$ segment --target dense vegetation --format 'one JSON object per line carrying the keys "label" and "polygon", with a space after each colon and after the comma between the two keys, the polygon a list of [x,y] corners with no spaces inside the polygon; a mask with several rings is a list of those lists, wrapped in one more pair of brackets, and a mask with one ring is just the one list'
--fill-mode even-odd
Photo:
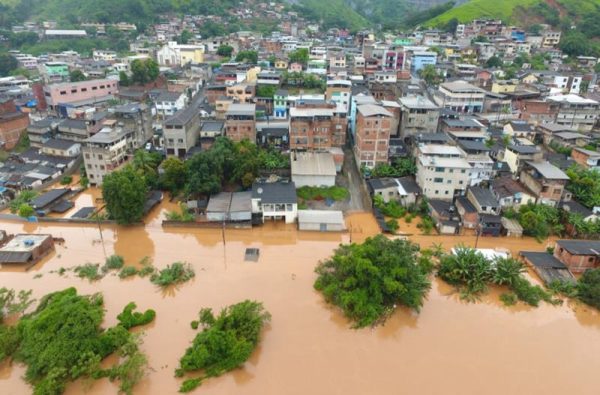
{"label": "dense vegetation", "polygon": [[189,1],[167,0],[130,0],[126,1],[112,0],[105,0],[101,2],[90,0],[21,0],[16,2],[16,7],[13,12],[9,6],[7,10],[10,14],[5,17],[13,22],[23,21],[28,18],[58,20],[64,24],[74,24],[79,21],[113,23],[125,21],[137,24],[139,29],[143,29],[147,23],[157,21],[160,14],[168,13],[225,15],[229,9],[240,4],[241,0],[201,0]]}
{"label": "dense vegetation", "polygon": [[259,302],[247,300],[225,308],[216,316],[210,308],[205,308],[200,311],[198,321],[192,322],[192,326],[195,330],[200,323],[203,329],[197,334],[192,343],[180,360],[180,367],[176,372],[176,376],[183,376],[184,372],[202,371],[202,376],[184,381],[179,392],[188,392],[200,385],[203,380],[209,377],[215,377],[241,366],[251,355],[260,340],[260,333],[263,327],[270,319],[270,315]]}
{"label": "dense vegetation", "polygon": [[[96,379],[104,377],[120,381],[120,390],[130,394],[134,385],[143,377],[146,367],[146,358],[138,349],[138,337],[128,332],[131,327],[147,324],[155,318],[154,310],[149,310],[143,313],[134,312],[135,304],[131,302],[118,317],[119,325],[104,330],[100,326],[104,318],[103,299],[100,294],[85,296],[78,295],[74,287],[65,290],[49,294],[42,298],[35,311],[25,315],[13,326],[4,326],[0,324],[0,359],[10,358],[26,365],[25,380],[33,386],[35,394],[59,394],[63,392],[67,383],[80,378]],[[120,355],[120,363],[106,369],[101,369],[100,362],[115,351]],[[15,304],[10,302],[9,307]]]}
{"label": "dense vegetation", "polygon": [[194,196],[205,196],[219,192],[225,184],[236,184],[246,188],[250,187],[258,175],[260,169],[275,169],[289,166],[289,158],[273,150],[263,149],[247,140],[235,143],[225,137],[218,137],[211,148],[194,155],[186,164],[186,174],[185,179],[181,177],[177,183],[173,183],[175,188],[184,190],[187,195]]}
{"label": "dense vegetation", "polygon": [[570,181],[567,187],[573,194],[578,201],[588,208],[592,208],[596,206],[600,206],[600,170],[585,169],[578,166],[574,166],[567,170]]}
{"label": "dense vegetation", "polygon": [[372,170],[364,167],[360,170],[366,175],[378,178],[383,177],[402,177],[416,174],[416,164],[413,158],[401,158],[394,160],[392,164],[382,163],[377,164]]}
{"label": "dense vegetation", "polygon": [[539,286],[531,284],[522,274],[525,270],[521,262],[512,258],[498,258],[494,260],[488,259],[475,249],[460,247],[455,249],[455,253],[442,256],[440,260],[437,275],[445,281],[454,286],[460,291],[461,299],[474,300],[486,292],[490,284],[507,287],[511,292],[502,297],[503,302],[510,304],[518,299],[531,306],[538,306],[541,300],[551,303],[555,303],[551,295]]}
{"label": "dense vegetation", "polygon": [[513,11],[516,6],[526,6],[536,4],[540,0],[505,0],[501,1],[491,0],[470,0],[449,10],[446,12],[432,19],[427,23],[430,25],[438,25],[456,19],[460,22],[468,22],[478,18],[497,18],[505,20],[509,20],[512,15]]}
{"label": "dense vegetation", "polygon": [[315,0],[303,0],[291,6],[292,10],[296,11],[306,19],[319,22],[320,21],[325,29],[334,28],[346,28],[355,31],[368,26],[368,21],[362,16],[346,4],[345,0],[330,0],[326,2]]}
{"label": "dense vegetation", "polygon": [[176,262],[157,272],[151,275],[150,280],[152,283],[162,288],[164,288],[186,282],[192,279],[196,275],[190,264],[180,262]]}
{"label": "dense vegetation", "polygon": [[341,308],[345,316],[352,320],[357,328],[380,323],[395,310],[397,305],[403,305],[417,311],[422,307],[425,296],[431,285],[428,276],[430,265],[428,259],[419,259],[419,246],[405,240],[390,240],[381,235],[368,239],[362,244],[341,245],[330,259],[320,263],[316,269],[318,276],[314,286],[317,290],[321,291],[327,301]]}
{"label": "dense vegetation", "polygon": [[349,196],[349,192],[346,188],[334,186],[328,187],[318,187],[304,186],[297,189],[297,196],[304,200],[323,200],[328,199],[336,201],[341,201],[346,200]]}

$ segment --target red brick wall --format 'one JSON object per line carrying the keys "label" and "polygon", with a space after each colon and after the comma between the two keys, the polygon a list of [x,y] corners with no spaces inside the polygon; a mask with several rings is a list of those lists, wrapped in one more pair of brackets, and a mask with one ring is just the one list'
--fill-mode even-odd
{"label": "red brick wall", "polygon": [[255,120],[248,121],[242,120],[227,120],[225,124],[225,131],[227,137],[234,141],[240,141],[246,138],[252,142],[256,142],[256,137]]}
{"label": "red brick wall", "polygon": [[387,163],[388,159],[388,153],[390,133],[392,127],[393,119],[388,117],[365,117],[360,113],[358,113],[356,127],[356,151],[359,161],[373,161],[376,163]]}
{"label": "red brick wall", "polygon": [[557,244],[554,250],[554,256],[568,267],[574,273],[581,273],[588,269],[597,268],[600,264],[600,258],[595,256],[587,255],[573,255],[569,253],[566,249],[563,249]]}
{"label": "red brick wall", "polygon": [[0,117],[0,139],[5,143],[4,148],[9,150],[15,147],[19,140],[22,134],[27,128],[29,124],[29,118],[27,114],[15,113],[18,114],[14,117],[8,117],[4,118]]}

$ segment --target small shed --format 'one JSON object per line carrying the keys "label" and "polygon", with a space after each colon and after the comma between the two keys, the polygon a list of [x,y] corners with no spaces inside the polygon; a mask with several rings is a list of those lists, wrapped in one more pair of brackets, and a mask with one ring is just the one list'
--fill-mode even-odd
{"label": "small shed", "polygon": [[208,221],[215,222],[222,222],[226,220],[229,212],[229,208],[231,203],[232,192],[222,192],[217,194],[210,197],[207,207],[206,212],[206,216]]}
{"label": "small shed", "polygon": [[503,217],[501,219],[502,228],[502,232],[505,236],[512,237],[522,237],[523,233],[523,229],[519,222],[514,219],[510,219]]}
{"label": "small shed", "polygon": [[39,211],[46,210],[60,201],[72,191],[68,188],[62,188],[60,189],[52,189],[45,193],[37,197],[32,201],[31,206],[34,210]]}
{"label": "small shed", "polygon": [[312,210],[298,210],[298,222],[299,230],[309,231],[334,232],[346,231],[346,227],[342,211]]}
{"label": "small shed", "polygon": [[252,217],[252,201],[251,203],[252,191],[247,191],[245,192],[238,192],[232,193],[231,202],[229,210],[229,215],[228,220],[238,222],[241,221],[251,221]]}
{"label": "small shed", "polygon": [[94,212],[96,210],[95,207],[82,207],[82,208],[72,215],[71,218],[84,219],[86,219],[90,217]]}
{"label": "small shed", "polygon": [[291,156],[291,166],[292,180],[298,188],[305,186],[312,186],[316,187],[325,186],[335,186],[336,168],[332,154],[324,152],[294,152]]}
{"label": "small shed", "polygon": [[45,255],[49,252],[54,249],[54,242],[52,236],[48,234],[16,234],[10,241],[0,248],[0,265],[9,265],[13,264],[30,266],[34,264]]}
{"label": "small shed", "polygon": [[546,252],[533,252],[521,251],[520,254],[526,262],[527,264],[531,265],[534,270],[543,281],[547,284],[549,284],[554,281],[571,282],[575,282],[575,278],[566,265],[565,265],[552,255]]}
{"label": "small shed", "polygon": [[247,191],[245,192],[222,192],[216,195],[211,196],[206,209],[206,216],[208,221],[213,222],[236,222],[251,221],[252,217],[252,191]]}

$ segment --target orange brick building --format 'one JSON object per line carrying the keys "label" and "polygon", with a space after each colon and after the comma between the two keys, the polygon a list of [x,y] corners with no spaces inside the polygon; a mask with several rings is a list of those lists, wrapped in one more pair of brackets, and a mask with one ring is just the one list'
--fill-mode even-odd
{"label": "orange brick building", "polygon": [[393,114],[381,106],[374,104],[365,104],[357,106],[356,139],[354,150],[357,162],[361,166],[365,166],[372,168],[381,163],[388,163],[389,140],[394,123],[394,119]]}
{"label": "orange brick building", "polygon": [[347,128],[347,119],[344,113],[337,112],[335,103],[327,102],[309,104],[298,104],[294,107],[290,109],[290,149],[313,150],[322,150],[334,147],[341,147],[345,144]]}
{"label": "orange brick building", "polygon": [[246,138],[250,140],[251,142],[256,143],[256,108],[255,104],[249,104],[231,103],[226,113],[225,129],[225,133],[227,137],[234,141],[240,141]]}
{"label": "orange brick building", "polygon": [[29,116],[18,111],[12,99],[4,99],[0,98],[0,145],[5,149],[9,150],[15,147],[19,141],[20,138],[29,125]]}

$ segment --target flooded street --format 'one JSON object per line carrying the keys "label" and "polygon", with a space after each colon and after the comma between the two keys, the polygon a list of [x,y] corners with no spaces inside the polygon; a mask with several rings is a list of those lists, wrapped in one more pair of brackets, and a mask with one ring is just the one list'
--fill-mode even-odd
{"label": "flooded street", "polygon": [[[176,206],[166,201],[152,211],[145,227],[101,226],[102,238],[98,225],[81,226],[11,222],[0,225],[7,232],[50,233],[67,241],[54,253],[27,272],[0,271],[0,285],[17,289],[33,289],[36,298],[73,285],[83,294],[101,292],[105,295],[106,325],[116,324],[116,316],[128,302],[135,301],[140,309],[156,309],[156,321],[147,327],[142,347],[149,359],[151,372],[135,389],[136,394],[176,394],[181,380],[173,377],[178,360],[195,335],[189,324],[203,306],[217,309],[247,299],[260,300],[272,315],[259,347],[243,368],[206,381],[194,394],[441,394],[598,394],[596,375],[600,363],[600,314],[582,305],[565,303],[562,307],[543,304],[537,309],[520,306],[506,308],[498,300],[499,290],[494,290],[479,303],[463,303],[448,285],[436,279],[420,314],[400,310],[381,327],[353,331],[338,311],[327,306],[313,288],[315,264],[329,256],[341,242],[358,242],[379,231],[371,214],[359,213],[350,215],[347,221],[351,234],[298,233],[294,226],[272,223],[250,230],[218,229],[162,228],[160,222],[165,211]],[[196,278],[165,294],[143,278],[123,280],[112,274],[95,283],[76,278],[69,271],[62,277],[49,271],[76,266],[88,262],[104,262],[105,253],[122,255],[128,264],[135,264],[145,256],[151,257],[156,267],[161,268],[175,261],[188,261],[195,268]],[[0,393],[19,395],[32,392],[21,378],[25,368],[16,366],[0,368]],[[480,238],[477,246],[484,248],[504,247],[515,253],[520,250],[544,250],[547,246],[528,239]],[[440,242],[446,250],[460,243],[473,247],[475,236],[448,237],[415,235],[409,238],[426,248]],[[103,380],[94,383],[89,394],[116,394],[117,385]],[[247,247],[260,248],[259,262],[244,262],[244,252]],[[67,393],[73,395],[83,393],[83,383],[77,382],[68,386]]]}

